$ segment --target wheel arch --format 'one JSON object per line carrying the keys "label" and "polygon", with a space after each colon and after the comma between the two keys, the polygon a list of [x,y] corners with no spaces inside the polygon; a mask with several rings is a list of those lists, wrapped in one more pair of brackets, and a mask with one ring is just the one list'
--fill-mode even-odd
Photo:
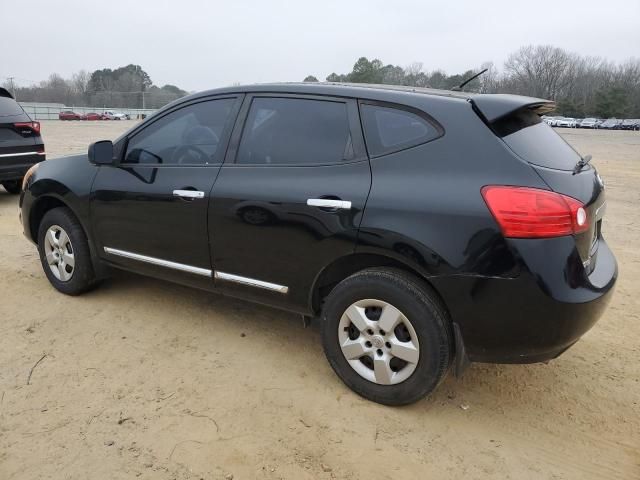
{"label": "wheel arch", "polygon": [[[32,241],[37,244],[38,242],[38,233],[40,224],[47,212],[55,208],[63,207],[67,208],[73,212],[73,210],[69,205],[59,198],[51,195],[44,195],[37,198],[34,202],[29,213],[29,236]],[[74,212],[74,216],[78,217]]]}
{"label": "wheel arch", "polygon": [[313,312],[318,313],[321,309],[322,301],[338,283],[357,272],[368,268],[385,267],[401,270],[410,274],[427,284],[447,311],[451,319],[449,309],[443,297],[429,280],[428,276],[415,267],[396,258],[378,253],[354,253],[336,259],[322,270],[316,277],[310,295],[310,304]]}
{"label": "wheel arch", "polygon": [[82,218],[69,203],[57,196],[48,194],[44,194],[35,199],[29,211],[29,217],[28,221],[29,229],[28,233],[31,240],[38,245],[38,232],[42,221],[45,215],[50,211],[56,208],[66,208],[71,212],[82,228],[87,238],[95,274],[100,278],[106,276],[106,272],[102,263],[99,259],[93,242],[86,225]]}
{"label": "wheel arch", "polygon": [[399,270],[407,273],[424,282],[444,310],[447,318],[453,355],[452,359],[454,374],[459,378],[470,365],[460,328],[453,317],[448,305],[442,295],[429,279],[428,275],[406,263],[395,258],[377,253],[354,253],[335,260],[321,271],[316,278],[311,293],[310,303],[313,312],[317,315],[322,307],[322,301],[338,283],[357,272],[369,268],[384,267]]}

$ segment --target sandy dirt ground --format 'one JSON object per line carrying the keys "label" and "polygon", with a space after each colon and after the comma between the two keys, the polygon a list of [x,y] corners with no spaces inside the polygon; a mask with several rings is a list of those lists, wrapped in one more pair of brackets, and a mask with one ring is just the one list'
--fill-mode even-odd
{"label": "sandy dirt ground", "polygon": [[[639,479],[640,467],[640,133],[564,130],[561,134],[583,154],[591,153],[608,187],[608,210],[603,230],[620,263],[617,293],[604,317],[583,339],[558,359],[546,365],[510,366],[474,364],[459,381],[450,376],[433,396],[408,407],[390,408],[365,401],[348,390],[336,377],[323,357],[317,324],[305,330],[295,315],[131,274],[117,273],[97,290],[76,299],[59,294],[46,281],[33,246],[23,237],[17,217],[17,198],[0,190],[0,479],[332,479]],[[44,122],[43,131],[49,157],[85,150],[89,140],[118,137],[132,122]]]}

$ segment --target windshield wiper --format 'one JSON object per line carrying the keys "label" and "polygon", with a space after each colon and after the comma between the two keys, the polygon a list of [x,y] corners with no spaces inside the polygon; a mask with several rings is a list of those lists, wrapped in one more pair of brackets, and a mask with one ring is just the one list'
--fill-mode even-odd
{"label": "windshield wiper", "polygon": [[574,175],[578,173],[591,161],[592,157],[592,155],[586,155],[580,159],[576,164],[573,170]]}

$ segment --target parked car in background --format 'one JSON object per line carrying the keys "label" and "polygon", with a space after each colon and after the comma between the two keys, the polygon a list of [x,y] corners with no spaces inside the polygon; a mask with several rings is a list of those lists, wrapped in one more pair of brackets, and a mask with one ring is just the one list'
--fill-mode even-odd
{"label": "parked car in background", "polygon": [[574,118],[566,117],[561,117],[557,120],[556,125],[557,127],[574,128],[576,127],[576,121]]}
{"label": "parked car in background", "polygon": [[45,160],[45,148],[40,132],[40,123],[32,120],[6,89],[0,87],[0,182],[7,192],[14,194],[20,193],[23,176],[33,165]]}
{"label": "parked car in background", "polygon": [[580,128],[591,128],[589,129],[597,128],[599,121],[598,119],[592,117],[588,117],[588,118],[583,119],[580,125]]}
{"label": "parked car in background", "polygon": [[89,121],[104,120],[105,118],[103,114],[96,113],[94,112],[90,112],[92,113],[88,113],[85,115],[85,119]]}
{"label": "parked car in background", "polygon": [[125,114],[121,112],[113,111],[106,111],[103,113],[103,117],[108,120],[127,120],[128,118],[129,117]]}
{"label": "parked car in background", "polygon": [[614,118],[610,118],[599,124],[597,128],[602,129],[608,129],[612,130],[619,129],[622,123],[622,121],[618,119]]}
{"label": "parked car in background", "polygon": [[640,119],[625,119],[627,120],[623,120],[622,124],[620,125],[620,129],[627,130],[640,130]]}
{"label": "parked car in background", "polygon": [[543,121],[548,124],[548,125],[553,127],[556,126],[558,121],[559,117],[556,117],[551,116],[544,118]]}
{"label": "parked car in background", "polygon": [[[538,116],[555,107],[551,101],[527,97],[443,91],[395,86],[364,86],[304,83],[232,87],[194,94],[169,105],[123,134],[115,144],[108,140],[92,144],[87,153],[43,163],[26,178],[20,202],[23,232],[37,246],[43,271],[54,289],[73,296],[93,288],[112,266],[266,304],[318,319],[324,351],[331,366],[347,386],[370,400],[393,406],[414,402],[435,389],[451,368],[459,375],[469,362],[530,363],[555,359],[592,327],[604,311],[617,279],[617,263],[602,234],[606,191],[594,165],[585,160]],[[274,365],[274,375],[283,373],[282,365]]]}
{"label": "parked car in background", "polygon": [[59,113],[59,120],[81,120],[83,119],[81,114],[74,112],[70,110],[64,110]]}

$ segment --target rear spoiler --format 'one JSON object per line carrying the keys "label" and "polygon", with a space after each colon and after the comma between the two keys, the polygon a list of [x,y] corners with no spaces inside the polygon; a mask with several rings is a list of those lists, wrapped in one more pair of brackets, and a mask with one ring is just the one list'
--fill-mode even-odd
{"label": "rear spoiler", "polygon": [[484,117],[488,123],[492,123],[514,112],[525,108],[534,111],[537,115],[542,115],[555,110],[556,106],[555,102],[538,98],[515,95],[503,94],[481,94],[472,96],[470,100],[474,106]]}
{"label": "rear spoiler", "polygon": [[0,87],[0,97],[5,97],[13,99],[13,97],[9,91],[7,89]]}

